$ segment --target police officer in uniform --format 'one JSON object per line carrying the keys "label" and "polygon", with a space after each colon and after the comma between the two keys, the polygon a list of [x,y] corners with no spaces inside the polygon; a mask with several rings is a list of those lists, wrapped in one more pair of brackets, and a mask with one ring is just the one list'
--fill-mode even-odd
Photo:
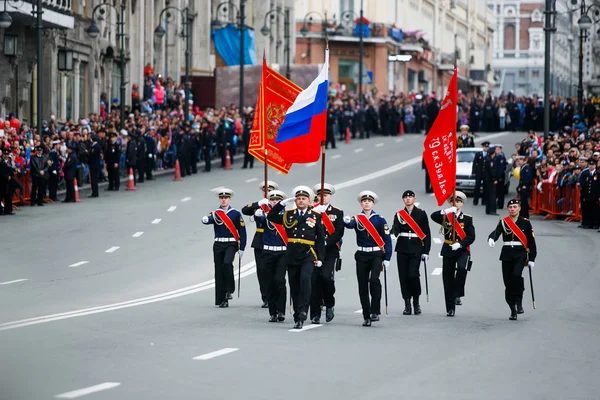
{"label": "police officer in uniform", "polygon": [[58,186],[61,168],[61,157],[59,152],[60,146],[60,140],[56,140],[52,142],[52,149],[49,154],[49,160],[51,161],[51,165],[49,167],[49,197],[52,201],[56,202],[58,200],[57,197]]}
{"label": "police officer in uniform", "polygon": [[359,193],[357,199],[361,205],[362,212],[355,216],[344,216],[345,227],[356,231],[357,243],[358,248],[355,254],[357,276],[359,293],[364,321],[362,326],[369,327],[372,322],[379,321],[381,302],[381,283],[379,277],[383,268],[388,269],[392,253],[392,246],[389,228],[385,219],[373,210],[374,205],[378,202],[378,197],[374,192],[366,190]]}
{"label": "police officer in uniform", "polygon": [[460,128],[461,132],[460,136],[457,139],[457,148],[471,148],[475,147],[473,136],[469,134],[469,126],[467,125],[462,125]]}
{"label": "police officer in uniform", "polygon": [[[263,273],[264,269],[263,267],[261,253],[264,245],[262,237],[265,229],[265,218],[260,219],[254,218],[256,225],[256,232],[252,241],[251,247],[254,249],[255,259],[257,266],[257,275],[262,302],[263,300],[262,308],[268,308],[268,285]],[[250,203],[242,208],[241,213],[252,218],[257,210],[259,210],[263,207],[270,208],[268,196],[268,197],[257,202]],[[267,181],[267,192],[279,189],[279,185],[275,182],[271,181]],[[259,185],[259,189],[264,193],[265,182],[261,182]]]}
{"label": "police officer in uniform", "polygon": [[67,144],[67,158],[65,161],[63,168],[64,176],[66,187],[66,195],[65,200],[63,200],[64,203],[75,202],[75,190],[74,181],[76,177],[78,160],[76,150],[76,146],[72,144]]}
{"label": "police officer in uniform", "polygon": [[[321,268],[325,250],[323,229],[321,219],[321,214],[315,211],[310,207],[310,203],[314,196],[311,189],[306,186],[299,186],[293,189],[294,198],[286,199],[275,205],[267,215],[269,221],[276,224],[283,224],[288,238],[288,244],[284,258],[284,263],[287,267],[291,295],[294,307],[294,329],[302,329],[304,322],[307,318],[311,292],[311,278],[314,267]],[[287,206],[295,202],[296,208],[280,213]]]}
{"label": "police officer in uniform", "polygon": [[495,159],[495,165],[497,169],[496,174],[497,181],[496,186],[496,193],[497,209],[504,209],[505,185],[505,173],[507,166],[507,162],[505,157],[502,151],[502,145],[496,145],[494,149],[496,154]]}
{"label": "police officer in uniform", "polygon": [[12,208],[12,197],[13,197],[11,185],[12,181],[14,178],[14,172],[10,160],[10,149],[4,148],[2,151],[2,157],[0,160],[0,202],[4,203],[4,208],[0,207],[0,214],[5,215],[14,215]]}
{"label": "police officer in uniform", "polygon": [[217,188],[216,193],[219,198],[220,207],[202,218],[202,223],[206,225],[213,225],[215,235],[213,248],[215,268],[215,304],[221,308],[225,308],[229,306],[228,301],[232,299],[235,288],[233,265],[235,254],[238,251],[239,262],[241,262],[246,244],[246,230],[244,221],[240,212],[234,208],[230,206],[231,198],[234,194],[233,190],[226,188]]}
{"label": "police officer in uniform", "polygon": [[[267,289],[267,294],[266,303],[268,303],[269,313],[270,317],[269,322],[283,322],[285,319],[286,297],[286,281],[285,276],[286,270],[286,266],[284,262],[284,257],[287,246],[287,238],[283,226],[275,224],[267,220],[266,216],[270,211],[264,211],[260,208],[255,211],[254,218],[257,224],[264,227],[264,233],[261,234],[260,242],[263,246],[260,254],[262,271],[262,278]],[[266,195],[271,208],[288,197],[285,193],[279,190],[272,190]],[[282,216],[285,211],[283,209],[278,213]]]}
{"label": "police officer in uniform", "polygon": [[598,216],[600,208],[599,200],[600,196],[600,184],[599,175],[594,160],[589,160],[589,167],[581,173],[580,180],[580,194],[582,218],[581,227],[585,229],[598,229],[600,224],[599,218]]}
{"label": "police officer in uniform", "polygon": [[110,132],[110,142],[107,147],[105,155],[105,163],[107,167],[109,184],[106,190],[109,191],[118,191],[120,183],[119,169],[119,165],[121,156],[121,147],[117,140],[117,136],[116,132]]}
{"label": "police officer in uniform", "polygon": [[493,248],[497,240],[502,236],[504,243],[501,251],[500,258],[502,262],[502,272],[505,289],[505,299],[511,311],[510,320],[517,320],[517,314],[525,313],[522,306],[524,287],[524,280],[522,277],[523,268],[526,266],[533,268],[535,264],[535,260],[537,251],[534,232],[530,221],[519,216],[521,206],[520,201],[516,199],[512,199],[508,203],[509,216],[500,220],[495,230],[491,232],[488,238],[488,245]]}
{"label": "police officer in uniform", "polygon": [[486,211],[486,215],[498,215],[496,211],[497,202],[496,195],[496,189],[498,180],[497,175],[498,170],[496,166],[496,159],[495,161],[496,154],[493,149],[489,149],[484,164],[484,187]]}
{"label": "police officer in uniform", "polygon": [[42,145],[35,146],[35,155],[32,155],[30,161],[30,167],[32,179],[31,200],[31,206],[37,205],[42,207],[44,204],[44,198],[46,191],[46,186],[49,170],[49,160],[43,155],[44,149]]}
{"label": "police officer in uniform", "polygon": [[[340,253],[341,242],[344,232],[344,214],[342,210],[330,204],[331,197],[335,192],[335,187],[325,182],[323,192],[322,203],[315,207],[315,211],[321,213],[325,238],[325,254],[322,266],[314,270],[312,276],[312,286],[310,310],[311,323],[319,324],[321,316],[321,305],[323,299],[326,307],[326,322],[330,322],[334,319],[335,293],[335,287],[334,276]],[[321,184],[318,184],[313,187],[313,190],[320,202],[321,194]]]}
{"label": "police officer in uniform", "polygon": [[[486,200],[485,183],[483,182],[484,176],[484,172],[485,160],[490,143],[489,141],[482,142],[482,152],[477,153],[474,158],[472,166],[472,173],[475,177],[474,200],[472,205],[478,205],[480,194],[482,198],[482,204],[486,204]],[[480,193],[483,188],[483,194]]]}
{"label": "police officer in uniform", "polygon": [[[412,315],[412,310],[410,301],[412,296],[415,316],[421,314],[421,310],[419,300],[421,294],[420,271],[419,273],[421,261],[427,262],[431,245],[431,237],[428,216],[425,211],[420,209],[414,205],[415,199],[415,193],[411,190],[407,190],[401,195],[405,205],[404,209],[395,214],[393,221],[392,231],[393,239],[397,238],[395,249],[397,253],[397,257],[398,271],[402,296],[405,302],[404,315]],[[422,240],[419,236],[421,233],[425,235]],[[417,227],[418,234],[413,227],[413,226]]]}
{"label": "police officer in uniform", "polygon": [[[455,313],[455,305],[462,305],[460,298],[464,296],[464,290],[468,267],[470,263],[470,251],[469,246],[475,241],[475,230],[472,216],[463,213],[462,208],[466,199],[466,195],[460,191],[456,191],[454,200],[451,196],[448,200],[451,207],[435,212],[431,214],[431,219],[435,222],[441,225],[441,231],[444,235],[445,240],[441,250],[441,255],[443,258],[442,273],[447,315],[449,317],[454,317]],[[461,237],[460,231],[464,232],[464,237]],[[450,220],[455,221],[454,227]]]}

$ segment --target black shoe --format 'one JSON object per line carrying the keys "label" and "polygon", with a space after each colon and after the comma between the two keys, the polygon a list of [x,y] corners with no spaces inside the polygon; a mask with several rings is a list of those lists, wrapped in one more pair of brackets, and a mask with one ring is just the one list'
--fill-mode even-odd
{"label": "black shoe", "polygon": [[522,307],[522,302],[517,302],[516,306],[516,310],[517,314],[523,314],[524,312],[523,305]]}
{"label": "black shoe", "polygon": [[307,320],[307,316],[308,317],[306,312],[303,311],[299,313],[298,318],[299,320],[303,322]]}
{"label": "black shoe", "polygon": [[452,309],[448,311],[447,314],[448,317],[454,317],[455,315],[455,311],[456,310]]}
{"label": "black shoe", "polygon": [[271,316],[269,320],[269,322],[274,323],[278,321],[277,315],[275,314],[271,315]]}
{"label": "black shoe", "polygon": [[314,324],[320,324],[320,318],[318,317],[314,317],[311,319],[311,323]]}
{"label": "black shoe", "polygon": [[232,294],[228,292],[227,294],[226,292],[226,296],[227,300],[229,300],[233,299],[233,298]]}
{"label": "black shoe", "polygon": [[405,299],[405,308],[403,312],[403,315],[411,315],[412,313],[411,305],[410,303],[410,299]]}
{"label": "black shoe", "polygon": [[362,325],[364,327],[370,327],[371,325],[371,320],[369,319],[365,319]]}
{"label": "black shoe", "polygon": [[228,301],[223,301],[219,306],[219,308],[228,308]]}
{"label": "black shoe", "polygon": [[511,316],[510,314],[509,320],[517,320],[517,311],[514,309],[511,310]]}
{"label": "black shoe", "polygon": [[326,308],[326,322],[331,322],[334,318],[334,311],[333,307],[331,308]]}
{"label": "black shoe", "polygon": [[293,327],[293,329],[302,329],[303,327],[303,322],[301,321],[297,321]]}
{"label": "black shoe", "polygon": [[268,302],[263,302],[262,306],[260,307],[263,308],[267,308],[269,307]]}
{"label": "black shoe", "polygon": [[462,305],[462,301],[461,301],[460,297],[456,297],[455,301],[455,305]]}
{"label": "black shoe", "polygon": [[371,322],[376,322],[380,320],[380,319],[379,315],[375,314],[371,314],[370,319]]}
{"label": "black shoe", "polygon": [[416,315],[420,315],[422,311],[421,310],[418,297],[415,297],[414,299],[413,297],[414,314]]}
{"label": "black shoe", "polygon": [[41,202],[36,204],[38,205],[36,206],[43,206],[41,207],[45,206],[45,204]]}
{"label": "black shoe", "polygon": [[285,317],[283,313],[282,312],[278,312],[277,317],[278,322],[281,322],[285,321]]}

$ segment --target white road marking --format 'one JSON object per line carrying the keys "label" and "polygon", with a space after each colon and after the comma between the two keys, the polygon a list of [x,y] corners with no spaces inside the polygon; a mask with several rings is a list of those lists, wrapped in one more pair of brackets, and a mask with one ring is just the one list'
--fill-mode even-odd
{"label": "white road marking", "polygon": [[168,208],[167,212],[173,212],[175,211],[177,207],[176,206],[172,206]]}
{"label": "white road marking", "polygon": [[380,147],[384,146],[384,143],[378,143],[374,146],[376,147]]}
{"label": "white road marking", "polygon": [[414,203],[415,206],[418,207],[420,206],[420,202],[418,202]]}
{"label": "white road marking", "polygon": [[334,155],[330,158],[334,159],[337,159],[341,157],[341,155],[339,154],[335,154],[337,155]]}
{"label": "white road marking", "polygon": [[186,197],[182,199],[181,198],[181,202],[186,202],[192,199],[190,198],[192,197]]}
{"label": "white road marking", "polygon": [[303,326],[303,328],[301,329],[290,329],[289,332],[301,332],[312,329],[324,326],[321,324],[311,324],[309,325]]}
{"label": "white road marking", "polygon": [[100,384],[81,389],[76,390],[57,395],[56,394],[55,398],[68,399],[73,399],[77,398],[94,393],[106,390],[120,386],[121,384],[117,382],[105,382]]}
{"label": "white road marking", "polygon": [[363,148],[357,148],[359,149],[355,149],[354,152],[357,153],[364,151],[363,150]]}
{"label": "white road marking", "polygon": [[195,360],[207,360],[220,356],[232,353],[239,350],[239,348],[225,348],[223,349],[202,355],[192,358]]}
{"label": "white road marking", "polygon": [[17,279],[15,280],[8,281],[2,282],[0,282],[0,285],[7,285],[20,282],[26,281],[29,279]]}
{"label": "white road marking", "polygon": [[436,237],[433,238],[434,243],[439,244],[443,243],[442,242],[441,239],[440,239]]}
{"label": "white road marking", "polygon": [[442,268],[436,268],[432,271],[431,275],[441,275],[442,271]]}
{"label": "white road marking", "polygon": [[318,164],[318,162],[311,162],[313,163],[309,163],[305,164],[306,167],[310,167],[314,166]]}
{"label": "white road marking", "polygon": [[259,180],[259,179],[255,177],[256,178],[253,178],[245,180],[246,183],[251,183]]}
{"label": "white road marking", "polygon": [[110,248],[105,251],[107,253],[112,253],[119,249],[121,247],[119,246],[114,246]]}
{"label": "white road marking", "polygon": [[132,237],[137,238],[143,235],[145,233],[143,232],[139,231],[141,232],[137,232],[132,235]]}
{"label": "white road marking", "polygon": [[69,265],[70,268],[73,268],[78,267],[85,264],[89,263],[89,261],[82,261]]}
{"label": "white road marking", "polygon": [[394,141],[396,142],[401,142],[405,139],[401,138],[399,138]]}
{"label": "white road marking", "polygon": [[360,309],[355,311],[353,312],[355,313],[362,313],[362,309]]}
{"label": "white road marking", "polygon": [[[107,305],[61,313],[37,317],[4,323],[0,323],[0,331],[8,330],[66,319],[74,318],[127,308],[144,305],[188,295],[211,289],[215,287],[215,282],[213,279],[194,285],[155,295]],[[246,265],[242,266],[241,273],[242,278],[250,275],[256,272],[256,266],[254,260]],[[237,281],[237,272],[234,278]]]}
{"label": "white road marking", "polygon": [[155,219],[150,223],[154,224],[158,224],[163,220],[161,219]]}

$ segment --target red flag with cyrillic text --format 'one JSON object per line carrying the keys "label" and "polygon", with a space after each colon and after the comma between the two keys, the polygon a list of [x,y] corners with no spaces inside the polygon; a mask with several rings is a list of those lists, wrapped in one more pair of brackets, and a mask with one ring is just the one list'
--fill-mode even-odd
{"label": "red flag with cyrillic text", "polygon": [[456,186],[456,142],[457,138],[456,134],[457,98],[457,70],[455,69],[439,113],[424,141],[424,150],[423,157],[431,183],[438,205],[442,205],[448,198],[452,196]]}

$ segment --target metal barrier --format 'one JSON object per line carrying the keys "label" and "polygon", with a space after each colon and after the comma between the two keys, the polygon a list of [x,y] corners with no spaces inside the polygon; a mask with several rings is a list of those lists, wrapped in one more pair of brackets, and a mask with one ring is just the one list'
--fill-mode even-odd
{"label": "metal barrier", "polygon": [[532,195],[532,202],[533,214],[545,214],[544,219],[555,219],[558,217],[565,217],[565,222],[577,221],[581,221],[580,190],[579,185],[574,186],[568,185],[561,187],[548,182],[543,182],[541,188],[541,193],[534,187]]}
{"label": "metal barrier", "polygon": [[16,178],[22,186],[23,184],[24,190],[22,194],[23,200],[21,202],[21,196],[13,192],[13,208],[18,210],[17,205],[26,205],[30,204],[31,200],[31,191],[32,187],[31,180],[31,172],[27,170],[24,175],[16,177]]}

